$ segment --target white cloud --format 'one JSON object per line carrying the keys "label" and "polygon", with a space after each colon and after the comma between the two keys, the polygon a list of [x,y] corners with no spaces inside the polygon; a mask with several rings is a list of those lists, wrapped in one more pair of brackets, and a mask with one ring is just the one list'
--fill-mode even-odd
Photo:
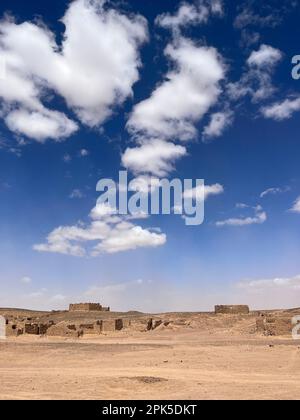
{"label": "white cloud", "polygon": [[290,210],[291,212],[300,213],[300,195],[295,201],[291,209]]}
{"label": "white cloud", "polygon": [[244,203],[237,203],[236,206],[236,208],[240,209],[244,209],[249,208],[249,205],[248,205]]}
{"label": "white cloud", "polygon": [[278,277],[279,278],[268,279],[250,280],[241,282],[237,284],[237,287],[241,289],[246,289],[247,291],[258,292],[269,291],[273,289],[279,289],[279,290],[283,289],[300,290],[300,275],[296,275],[298,276],[284,278]]}
{"label": "white cloud", "polygon": [[241,37],[240,44],[241,48],[245,48],[246,47],[248,48],[256,44],[260,41],[261,36],[258,32],[253,30],[249,30],[244,28],[244,29],[241,30]]}
{"label": "white cloud", "polygon": [[41,143],[42,143],[47,139],[51,139],[62,140],[77,131],[78,125],[73,121],[66,117],[62,112],[52,111],[46,109],[42,112],[34,111],[30,111],[21,108],[10,112],[5,119],[6,124],[11,131],[16,133],[25,135]]}
{"label": "white cloud", "polygon": [[105,239],[94,248],[93,255],[97,255],[103,253],[115,253],[130,250],[134,250],[141,247],[156,247],[165,244],[166,240],[165,234],[159,234],[143,228],[139,226],[135,226],[132,224],[127,222],[118,224],[116,226]]}
{"label": "white cloud", "polygon": [[80,199],[84,197],[84,195],[81,190],[77,189],[74,189],[69,196],[70,199]]}
{"label": "white cloud", "polygon": [[29,284],[33,281],[32,280],[30,277],[26,276],[20,279],[21,283],[25,284]]}
{"label": "white cloud", "polygon": [[85,157],[89,155],[89,151],[86,149],[81,149],[79,152],[79,156],[81,157]]}
{"label": "white cloud", "polygon": [[39,141],[49,138],[60,139],[71,134],[77,126],[64,115],[48,110],[42,105],[42,101],[46,102],[48,91],[52,91],[64,98],[67,105],[77,116],[81,122],[91,127],[100,126],[112,113],[114,107],[123,103],[126,98],[132,95],[132,86],[139,78],[138,69],[141,65],[138,51],[140,46],[147,38],[147,27],[145,19],[137,15],[127,16],[105,5],[105,0],[76,0],[71,2],[62,20],[65,26],[62,44],[57,46],[54,34],[44,26],[28,22],[17,24],[14,20],[6,18],[0,22],[0,59],[5,61],[5,79],[0,81],[0,96],[5,104],[6,121],[11,129]]}
{"label": "white cloud", "polygon": [[192,41],[181,36],[176,35],[173,40],[165,49],[165,55],[174,65],[173,69],[168,72],[164,80],[152,93],[149,98],[142,101],[135,106],[127,124],[127,128],[137,143],[137,147],[127,149],[122,157],[122,164],[135,173],[150,173],[160,176],[164,176],[173,169],[173,162],[186,154],[186,149],[173,143],[178,140],[185,141],[195,139],[198,133],[196,125],[216,102],[221,90],[219,84],[226,74],[222,59],[216,49],[196,45]]}
{"label": "white cloud", "polygon": [[223,63],[216,49],[196,46],[191,40],[179,37],[165,49],[165,54],[174,64],[174,69],[166,75],[166,80],[154,90],[150,97],[135,106],[128,122],[127,127],[132,134],[167,139],[191,140],[197,136],[197,131],[195,125],[215,103],[221,91],[219,85],[225,74]]}
{"label": "white cloud", "polygon": [[[224,191],[224,187],[220,184],[216,183],[218,184],[208,185],[204,185],[204,199],[206,199],[211,195],[218,195],[223,193]],[[183,195],[184,198],[196,198],[199,193],[201,194],[202,189],[201,185],[200,187],[196,187],[185,191]]]}
{"label": "white cloud", "polygon": [[211,15],[217,15],[221,16],[223,13],[223,2],[220,0],[213,0],[209,1],[205,0],[198,0],[193,4],[185,2],[182,3],[175,14],[166,13],[159,15],[156,19],[156,23],[160,26],[168,29],[177,30],[182,27],[193,25],[197,25],[206,23]]}
{"label": "white cloud", "polygon": [[[267,221],[267,216],[266,212],[264,212],[261,206],[253,207],[255,215],[251,217],[231,218],[222,221],[218,221],[216,222],[216,226],[220,227],[229,226],[238,227],[247,226],[255,224],[262,224]],[[247,208],[246,204],[241,206],[238,206],[238,208]]]}
{"label": "white cloud", "polygon": [[295,112],[296,112],[300,111],[300,96],[299,98],[291,99],[287,99],[282,102],[278,102],[274,104],[261,108],[261,111],[264,116],[264,117],[278,121],[280,121],[291,118]]}
{"label": "white cloud", "polygon": [[247,61],[248,68],[241,78],[238,82],[228,84],[228,93],[232,100],[237,100],[247,95],[251,97],[253,102],[259,102],[273,95],[276,90],[272,83],[272,76],[275,67],[282,58],[283,55],[280,50],[274,48],[268,45],[262,44],[258,50],[251,53]]}
{"label": "white cloud", "polygon": [[297,6],[297,2],[292,1],[288,0],[282,0],[279,2],[264,2],[252,0],[248,0],[241,3],[238,8],[239,12],[235,19],[234,24],[235,28],[242,29],[249,27],[253,27],[257,28],[259,27],[266,28],[264,27],[274,28],[279,25],[280,25],[286,15],[292,11]]}
{"label": "white cloud", "polygon": [[227,127],[228,127],[232,124],[233,118],[233,113],[230,111],[226,111],[224,112],[218,112],[211,115],[209,123],[204,129],[202,134],[203,134],[204,141],[205,140],[221,136]]}
{"label": "white cloud", "polygon": [[263,198],[268,195],[274,195],[283,193],[289,191],[289,189],[287,186],[286,188],[272,187],[267,189],[260,194],[260,198]]}
{"label": "white cloud", "polygon": [[[145,229],[130,222],[126,216],[120,217],[114,215],[114,209],[105,204],[99,204],[91,211],[90,216],[93,221],[87,226],[80,224],[73,226],[62,226],[55,229],[48,235],[46,243],[34,245],[35,251],[58,253],[81,257],[87,255],[96,256],[103,253],[114,253],[136,249],[142,247],[157,247],[166,243],[166,234],[157,233],[150,229]],[[92,248],[90,251],[83,245],[92,243]]]}
{"label": "white cloud", "polygon": [[269,66],[273,66],[279,62],[282,58],[282,54],[281,51],[270,46],[265,44],[262,44],[259,49],[260,50],[254,51],[252,52],[247,61],[247,63],[251,68],[251,66],[262,67]]}
{"label": "white cloud", "polygon": [[150,173],[157,176],[164,176],[173,169],[173,162],[186,154],[186,148],[180,145],[176,145],[172,143],[156,139],[154,139],[146,142],[138,147],[126,149],[122,157],[122,164],[128,169],[129,169],[135,173]]}

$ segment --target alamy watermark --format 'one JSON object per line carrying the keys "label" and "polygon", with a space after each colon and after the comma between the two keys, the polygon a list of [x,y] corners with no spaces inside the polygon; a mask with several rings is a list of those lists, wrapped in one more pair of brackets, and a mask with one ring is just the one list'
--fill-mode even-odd
{"label": "alamy watermark", "polygon": [[295,80],[299,80],[300,78],[300,55],[295,55],[292,59],[292,63],[294,66],[292,70],[292,78]]}
{"label": "alamy watermark", "polygon": [[2,316],[0,316],[0,340],[6,339],[6,319]]}
{"label": "alamy watermark", "polygon": [[128,175],[127,171],[120,171],[118,183],[111,179],[101,179],[97,184],[96,190],[102,193],[97,201],[97,206],[112,209],[111,214],[122,215],[131,215],[132,217],[154,215],[171,215],[169,214],[181,215],[184,219],[186,225],[192,226],[202,224],[204,220],[204,207],[205,191],[204,180],[200,179],[193,180],[191,179],[160,179],[153,177],[137,177],[128,182]]}

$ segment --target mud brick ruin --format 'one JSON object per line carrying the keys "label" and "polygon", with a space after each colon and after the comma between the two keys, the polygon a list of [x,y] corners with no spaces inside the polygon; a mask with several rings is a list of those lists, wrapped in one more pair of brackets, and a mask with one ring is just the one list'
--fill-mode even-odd
{"label": "mud brick ruin", "polygon": [[290,316],[282,316],[278,317],[270,315],[261,314],[259,318],[257,318],[256,323],[256,328],[257,332],[261,333],[266,336],[276,336],[290,334],[292,333],[292,327],[293,327]]}
{"label": "mud brick ruin", "polygon": [[110,308],[108,307],[104,307],[99,303],[78,303],[76,304],[70,304],[69,307],[69,311],[72,312],[78,311],[82,312],[99,311],[110,311]]}
{"label": "mud brick ruin", "polygon": [[246,305],[216,305],[215,308],[215,314],[249,314],[250,311],[248,306]]}
{"label": "mud brick ruin", "polygon": [[141,332],[149,332],[155,330],[186,328],[200,328],[205,331],[218,327],[232,328],[240,322],[244,325],[249,334],[259,334],[267,336],[290,336],[293,328],[292,319],[295,310],[288,311],[249,311],[249,307],[245,305],[215,305],[215,312],[187,314],[168,314],[152,315],[132,312],[122,313],[112,312],[98,303],[80,303],[76,304],[70,304],[69,311],[60,311],[44,312],[28,314],[24,311],[20,314],[6,314],[6,337],[17,337],[24,334],[31,335],[77,339],[82,336],[89,335],[101,336],[124,331]]}

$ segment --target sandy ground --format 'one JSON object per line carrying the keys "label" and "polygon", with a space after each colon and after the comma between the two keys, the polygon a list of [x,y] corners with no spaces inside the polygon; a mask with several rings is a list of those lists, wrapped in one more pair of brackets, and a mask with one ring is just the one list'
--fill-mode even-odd
{"label": "sandy ground", "polygon": [[179,331],[156,331],[130,335],[113,333],[109,336],[97,337],[86,337],[76,340],[27,336],[0,341],[0,399],[6,399],[300,399],[300,342],[280,338],[272,339],[263,337],[216,335],[204,334],[198,329]]}

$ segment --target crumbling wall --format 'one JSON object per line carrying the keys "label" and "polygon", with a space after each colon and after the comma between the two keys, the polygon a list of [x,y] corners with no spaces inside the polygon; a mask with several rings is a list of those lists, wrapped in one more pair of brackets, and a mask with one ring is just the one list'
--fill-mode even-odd
{"label": "crumbling wall", "polygon": [[54,324],[52,321],[48,321],[50,322],[42,323],[38,322],[34,323],[28,323],[28,322],[24,324],[24,333],[34,335],[42,335],[46,334],[48,329]]}
{"label": "crumbling wall", "polygon": [[25,323],[24,332],[27,334],[35,335],[39,335],[39,325],[36,323]]}
{"label": "crumbling wall", "polygon": [[74,311],[102,311],[102,305],[98,303],[79,303],[77,304],[70,304],[69,307],[69,311],[73,312]]}
{"label": "crumbling wall", "polygon": [[118,331],[123,329],[123,320],[121,319],[116,319],[115,322],[115,329]]}
{"label": "crumbling wall", "polygon": [[280,336],[291,335],[293,326],[292,321],[290,317],[282,317],[266,316],[262,315],[256,319],[256,331],[266,336]]}
{"label": "crumbling wall", "polygon": [[50,327],[55,324],[53,323],[55,322],[51,321],[47,323],[39,323],[39,335],[45,335]]}
{"label": "crumbling wall", "polygon": [[60,322],[59,324],[53,325],[49,328],[48,327],[47,334],[49,336],[57,336],[61,337],[78,338],[83,333],[82,330],[76,328],[76,326],[72,325],[68,325],[64,322]]}
{"label": "crumbling wall", "polygon": [[246,305],[216,305],[215,308],[215,313],[218,314],[249,314],[250,311],[248,306]]}
{"label": "crumbling wall", "polygon": [[101,323],[101,332],[103,333],[108,332],[112,332],[116,330],[116,320],[114,319],[109,319],[105,320],[102,320]]}
{"label": "crumbling wall", "polygon": [[18,337],[18,336],[23,334],[24,331],[22,327],[21,327],[15,323],[11,323],[7,321],[6,326],[6,337]]}
{"label": "crumbling wall", "polygon": [[101,332],[101,323],[102,322],[98,321],[94,323],[80,324],[79,329],[82,330],[83,334],[100,334]]}

